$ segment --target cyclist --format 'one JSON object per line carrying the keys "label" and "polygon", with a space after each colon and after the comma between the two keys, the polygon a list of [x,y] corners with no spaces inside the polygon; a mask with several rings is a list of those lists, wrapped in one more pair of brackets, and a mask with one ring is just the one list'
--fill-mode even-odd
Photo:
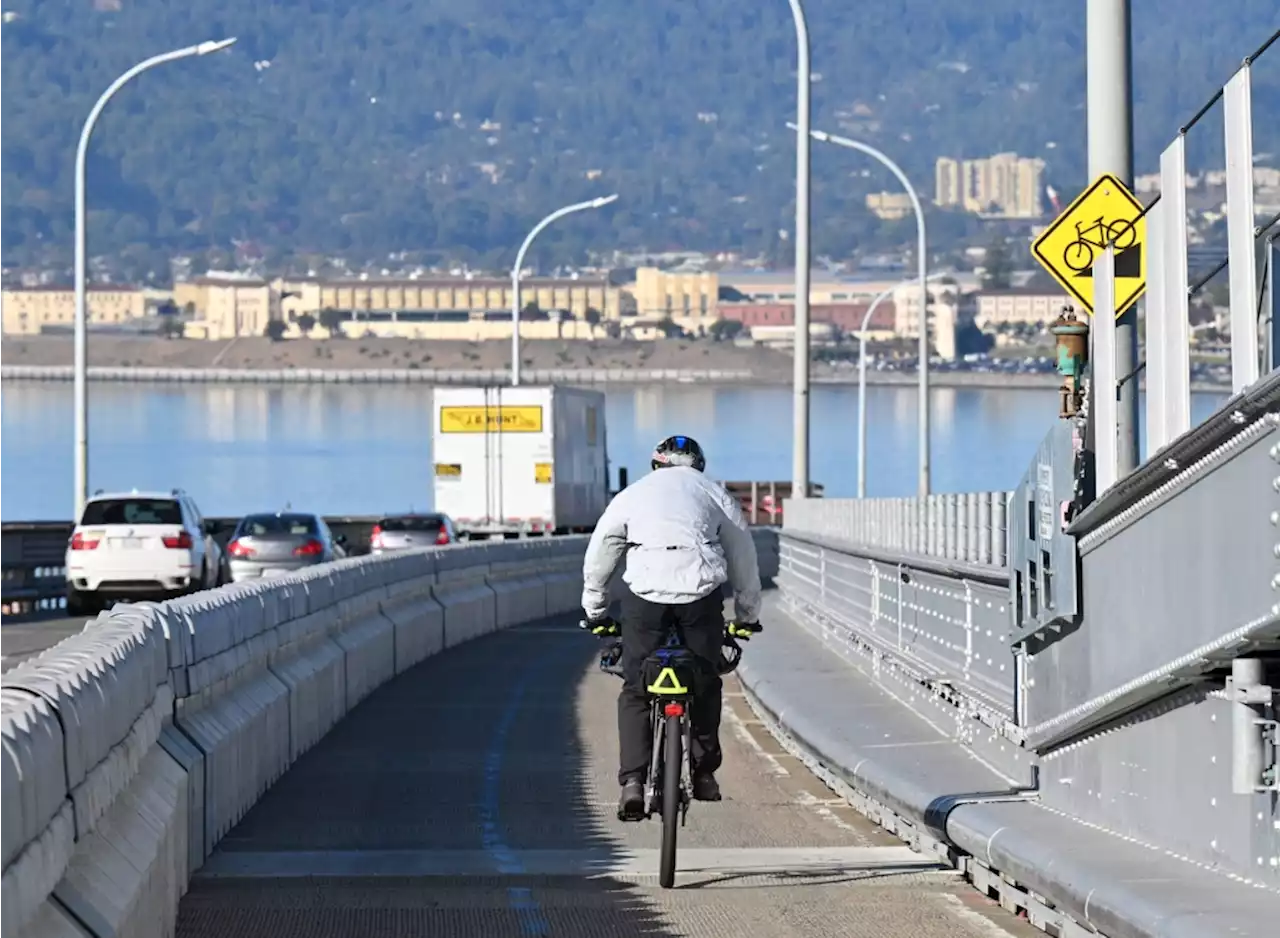
{"label": "cyclist", "polygon": [[693,798],[706,801],[720,800],[720,790],[714,775],[723,760],[720,747],[721,681],[716,669],[725,633],[721,587],[727,580],[735,590],[735,622],[728,631],[737,638],[747,639],[757,631],[761,589],[755,545],[737,501],[720,485],[704,476],[705,457],[698,443],[688,436],[672,436],[659,443],[651,457],[652,472],[618,493],[608,505],[592,535],[585,554],[583,604],[588,627],[596,634],[613,634],[616,628],[609,616],[609,582],[621,558],[627,556],[623,580],[629,588],[620,605],[623,684],[618,701],[621,795],[618,812],[621,820],[643,819],[644,785],[652,747],[648,694],[640,674],[643,660],[660,648],[671,625],[677,625],[686,648],[704,663],[706,678],[690,710]]}

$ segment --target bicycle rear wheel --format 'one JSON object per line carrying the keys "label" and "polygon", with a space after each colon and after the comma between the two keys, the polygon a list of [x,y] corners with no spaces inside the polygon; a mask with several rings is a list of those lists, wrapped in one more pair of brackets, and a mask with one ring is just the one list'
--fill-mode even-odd
{"label": "bicycle rear wheel", "polygon": [[674,884],[676,853],[682,795],[681,778],[683,735],[681,722],[684,718],[683,713],[668,714],[664,717],[663,740],[662,836],[660,855],[660,884],[662,888],[671,888]]}

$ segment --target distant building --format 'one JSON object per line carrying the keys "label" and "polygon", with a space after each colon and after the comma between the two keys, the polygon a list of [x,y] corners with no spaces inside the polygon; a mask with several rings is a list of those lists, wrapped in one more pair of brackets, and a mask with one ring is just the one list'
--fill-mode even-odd
{"label": "distant building", "polygon": [[[186,327],[189,337],[212,339],[264,335],[269,320],[283,320],[289,333],[301,333],[300,322],[309,326],[329,319],[345,335],[477,341],[511,336],[512,284],[506,278],[453,277],[426,279],[311,279],[267,281],[237,276],[214,275],[198,278],[175,288],[175,300],[180,308],[194,307],[197,319]],[[536,306],[541,315],[521,326],[533,337],[591,337],[596,329],[587,323],[590,310],[599,314],[600,321],[619,316],[621,293],[604,278],[523,278],[521,306]]]}
{"label": "distant building", "polygon": [[984,330],[1004,325],[1030,325],[1043,326],[1056,319],[1068,303],[1078,306],[1065,292],[1033,288],[1011,288],[980,291],[976,296],[975,324]]}
{"label": "distant building", "polygon": [[638,267],[634,284],[624,288],[633,299],[630,311],[641,320],[659,320],[668,318],[687,332],[694,334],[704,333],[719,317],[717,310],[720,291],[720,280],[715,272],[682,272],[666,271],[653,267]]}
{"label": "distant building", "polygon": [[1034,219],[1043,215],[1043,180],[1044,162],[1037,158],[1023,158],[1014,153],[1002,153],[983,159],[958,161],[947,157],[938,159],[935,166],[935,204],[945,208],[960,208],[970,213],[996,217]]}
{"label": "distant building", "polygon": [[198,277],[175,285],[174,300],[180,311],[191,311],[195,317],[186,323],[185,334],[190,338],[220,340],[243,336],[261,336],[265,334],[267,324],[273,317],[274,300],[272,288],[264,279],[226,275]]}
{"label": "distant building", "polygon": [[897,220],[905,217],[913,213],[913,208],[910,197],[905,193],[879,192],[866,195],[866,207],[878,217],[884,220]]}
{"label": "distant building", "polygon": [[[762,327],[794,328],[794,303],[721,303],[720,310],[722,318],[739,322],[752,331]],[[822,323],[829,324],[846,334],[855,334],[861,327],[870,303],[812,304],[810,308],[811,324]],[[894,338],[895,309],[892,302],[887,300],[880,304],[868,325],[869,338],[875,342]]]}
{"label": "distant building", "polygon": [[[75,290],[66,286],[40,286],[36,287],[5,289],[0,294],[3,333],[9,335],[37,335],[48,327],[65,328],[74,325],[75,309]],[[86,310],[88,324],[120,324],[146,316],[149,292],[135,286],[89,286],[86,291]]]}
{"label": "distant building", "polygon": [[[956,356],[956,332],[959,327],[974,320],[975,310],[973,294],[965,292],[958,283],[940,280],[930,282],[927,286],[928,293],[930,338],[936,354],[944,360],[954,360]],[[893,293],[893,307],[895,312],[894,331],[899,338],[918,338],[920,331],[920,287],[916,282],[898,284]]]}

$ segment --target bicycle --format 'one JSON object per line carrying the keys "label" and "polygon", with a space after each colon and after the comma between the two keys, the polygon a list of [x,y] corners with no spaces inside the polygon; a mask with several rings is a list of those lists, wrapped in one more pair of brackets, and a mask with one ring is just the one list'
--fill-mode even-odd
{"label": "bicycle", "polygon": [[[1136,230],[1133,223],[1122,219],[1106,224],[1100,216],[1092,225],[1086,227],[1080,222],[1075,223],[1076,239],[1068,244],[1064,250],[1064,264],[1075,272],[1082,272],[1092,267],[1096,250],[1103,250],[1109,242],[1114,244],[1117,251],[1130,247],[1136,242]],[[1086,233],[1096,231],[1100,233],[1096,239],[1089,237]]]}
{"label": "bicycle", "polygon": [[[662,888],[672,888],[674,882],[678,828],[685,825],[689,805],[692,800],[692,768],[690,753],[692,728],[689,709],[706,675],[705,665],[684,646],[677,626],[671,625],[662,646],[642,662],[641,675],[651,700],[652,753],[645,783],[644,816],[635,820],[646,820],[660,813],[663,825],[660,850],[659,881]],[[601,654],[599,666],[602,671],[622,678],[622,640],[617,636],[617,625],[610,620],[612,628],[601,636],[613,639]],[[725,630],[717,672],[722,677],[736,670],[743,650],[731,634],[734,624],[728,623]],[[759,625],[748,631],[760,632]],[[585,619],[579,627],[588,628]]]}

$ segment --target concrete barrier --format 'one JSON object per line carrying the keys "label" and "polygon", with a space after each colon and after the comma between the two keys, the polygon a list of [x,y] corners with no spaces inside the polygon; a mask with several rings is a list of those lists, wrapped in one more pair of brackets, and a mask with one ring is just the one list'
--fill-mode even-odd
{"label": "concrete barrier", "polygon": [[494,594],[496,628],[504,628],[519,622],[546,617],[548,587],[541,571],[554,554],[547,548],[551,543],[535,540],[515,543],[514,550],[497,555],[491,563],[487,583]]}
{"label": "concrete barrier", "polygon": [[351,709],[383,683],[434,653],[492,631],[579,608],[585,536],[457,545],[340,561],[267,581],[236,584],[170,601],[117,606],[59,645],[15,667],[0,679],[3,740],[3,929],[5,937],[171,935],[188,878],[269,787]]}
{"label": "concrete barrier", "polygon": [[39,695],[9,687],[0,688],[0,712],[3,722],[2,804],[3,810],[3,891],[0,909],[3,935],[14,935],[42,914],[42,908],[68,865],[74,848],[75,834],[72,805],[67,796],[64,737],[54,705]]}
{"label": "concrete barrier", "polygon": [[498,545],[479,544],[453,546],[442,549],[437,556],[436,584],[433,588],[433,596],[443,609],[444,644],[447,648],[494,630],[496,626],[496,602],[494,592],[488,581],[490,559]]}
{"label": "concrete barrier", "polygon": [[[3,913],[5,935],[41,934],[63,925],[67,910],[101,934],[147,934],[158,897],[173,895],[173,909],[187,881],[185,789],[166,799],[177,780],[175,763],[154,746],[173,704],[164,634],[154,619],[131,612],[102,616],[91,627],[3,675],[4,793],[5,806]],[[157,785],[164,790],[158,800],[151,796]],[[144,800],[149,805],[145,816],[137,810]]]}
{"label": "concrete barrier", "polygon": [[432,594],[436,583],[436,558],[433,553],[415,553],[410,556],[394,558],[401,565],[395,580],[386,585],[387,594],[381,605],[383,614],[392,622],[395,629],[395,655],[396,673],[401,673],[444,648],[444,609]]}
{"label": "concrete barrier", "polygon": [[582,564],[585,553],[587,538],[577,539],[565,539],[565,543],[552,542],[547,549],[542,575],[546,590],[547,615],[565,614],[581,608],[582,588]]}
{"label": "concrete barrier", "polygon": [[266,582],[240,584],[167,602],[118,606],[72,638],[3,675],[4,835],[3,919],[5,935],[84,934],[166,934],[189,876],[275,780],[354,706],[385,681],[446,647],[492,631],[577,606],[584,537],[504,544],[476,544],[342,561]]}

